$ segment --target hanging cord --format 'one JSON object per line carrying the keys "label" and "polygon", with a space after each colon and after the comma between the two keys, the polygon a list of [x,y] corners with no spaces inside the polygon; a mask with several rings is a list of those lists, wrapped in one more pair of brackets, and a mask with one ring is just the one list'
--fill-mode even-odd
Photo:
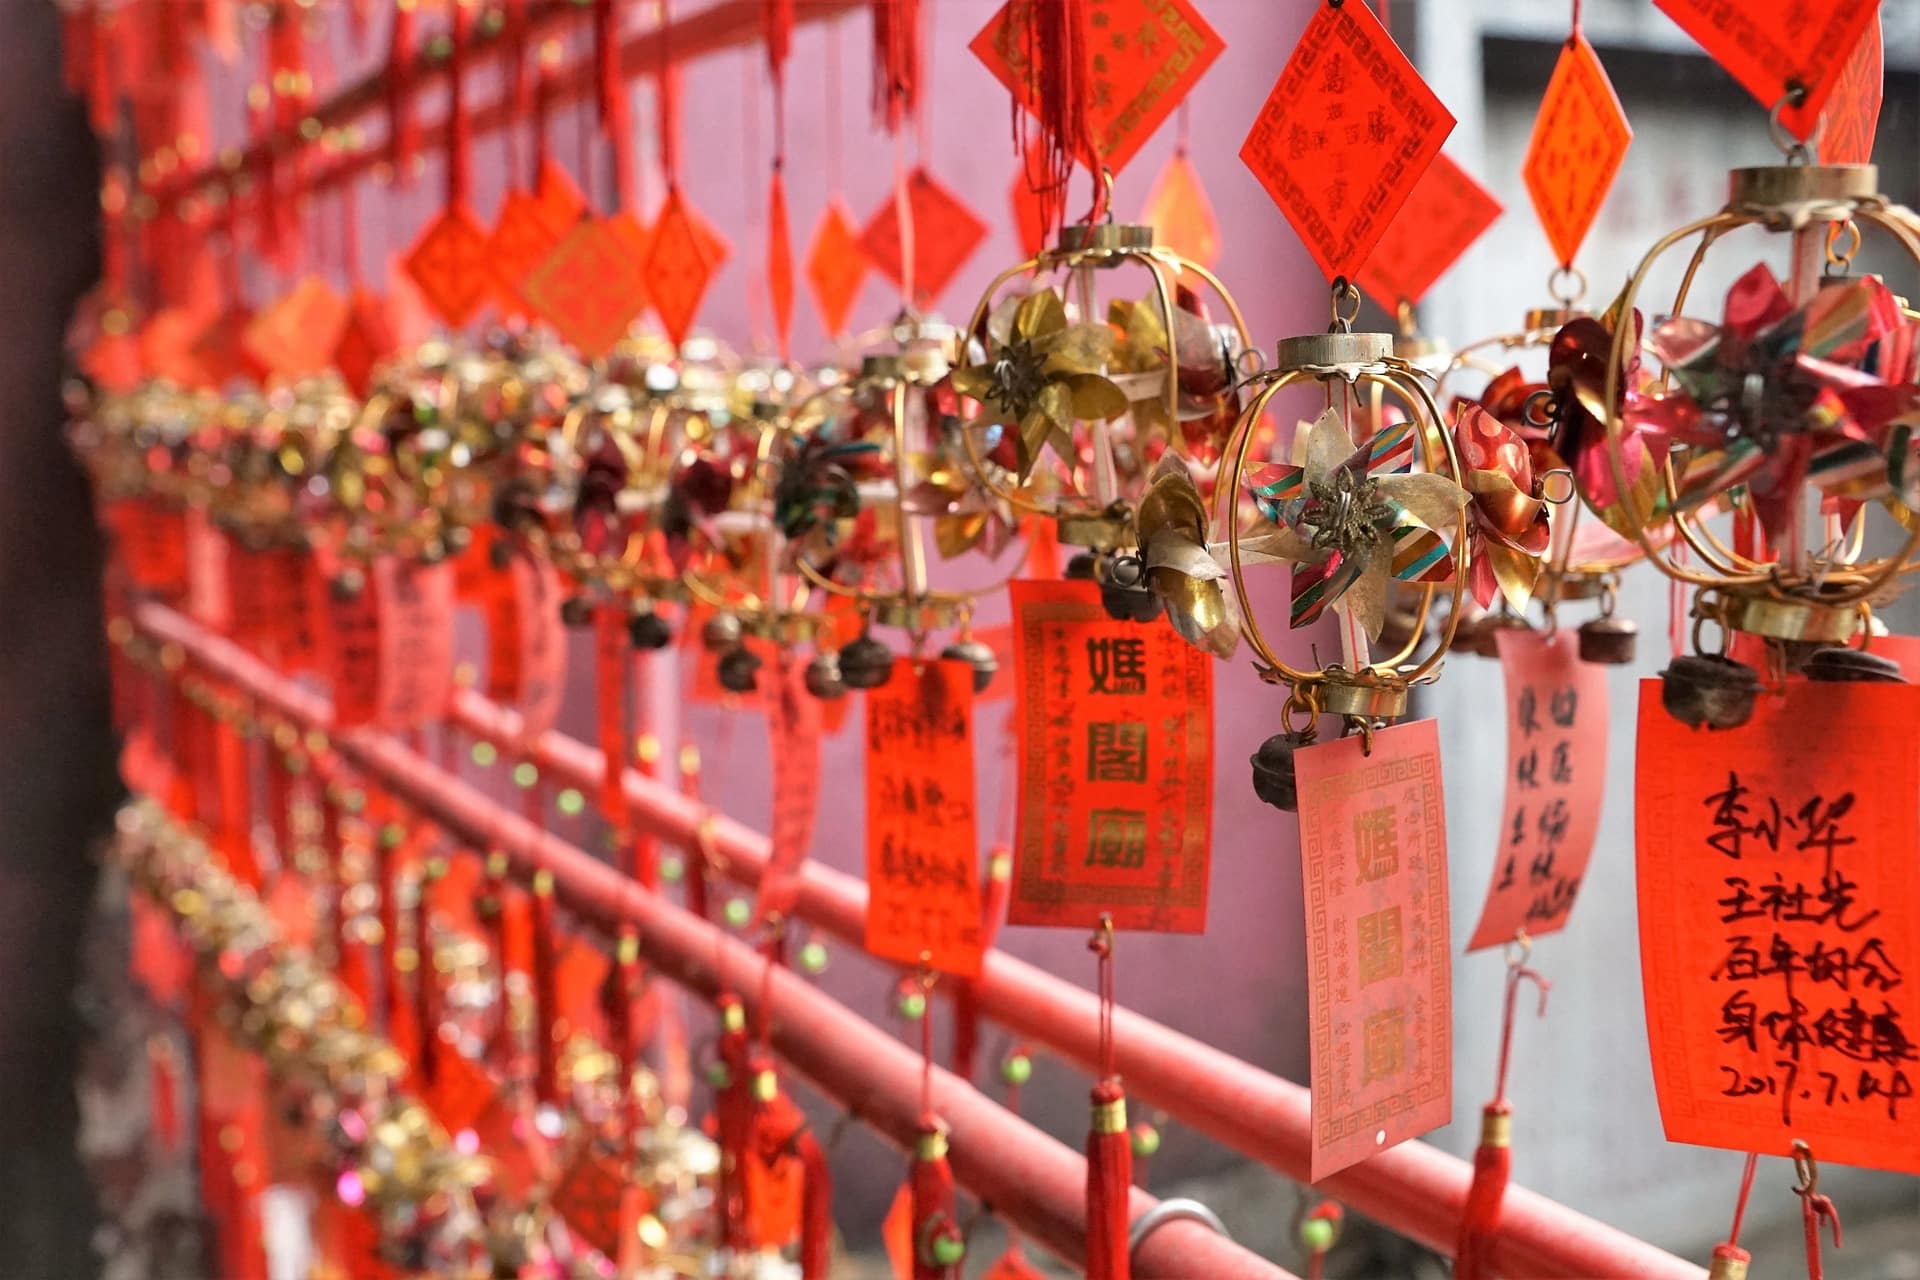
{"label": "hanging cord", "polygon": [[1749,1153],[1746,1159],[1727,1240],[1714,1247],[1708,1280],[1745,1280],[1751,1255],[1737,1244],[1757,1169],[1758,1153]]}
{"label": "hanging cord", "polygon": [[1509,956],[1504,992],[1503,1013],[1494,1098],[1483,1109],[1482,1137],[1474,1158],[1474,1175],[1463,1212],[1456,1250],[1455,1280],[1477,1280],[1492,1273],[1491,1257],[1511,1168],[1511,1107],[1506,1096],[1518,991],[1522,981],[1531,981],[1538,989],[1538,1016],[1545,1015],[1549,984],[1537,971],[1525,966],[1532,944],[1523,931],[1518,937],[1519,952]]}
{"label": "hanging cord", "polygon": [[1125,1093],[1114,1066],[1113,1023],[1115,1005],[1114,934],[1111,916],[1104,914],[1088,945],[1097,957],[1098,1027],[1098,1061],[1100,1077],[1091,1091],[1091,1123],[1087,1141],[1086,1228],[1086,1280],[1127,1280],[1130,1273],[1129,1216],[1128,1202],[1132,1180],[1132,1154],[1127,1122]]}
{"label": "hanging cord", "polygon": [[1831,1199],[1817,1191],[1818,1169],[1809,1144],[1796,1138],[1792,1145],[1796,1179],[1795,1194],[1801,1197],[1807,1258],[1808,1280],[1823,1280],[1824,1273],[1821,1256],[1821,1225],[1823,1221],[1830,1225],[1834,1248],[1838,1251],[1842,1246],[1842,1234],[1840,1217]]}

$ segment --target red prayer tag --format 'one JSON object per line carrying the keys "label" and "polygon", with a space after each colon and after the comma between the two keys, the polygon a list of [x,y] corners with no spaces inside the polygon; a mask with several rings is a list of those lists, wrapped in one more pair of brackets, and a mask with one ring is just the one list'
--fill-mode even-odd
{"label": "red prayer tag", "polygon": [[[965,203],[922,168],[914,171],[907,180],[909,210],[913,225],[913,287],[917,300],[931,302],[939,297],[986,237],[986,228]],[[895,201],[891,196],[878,210],[861,233],[861,244],[872,265],[897,286],[904,285],[900,228]]]}
{"label": "red prayer tag", "polygon": [[1312,1109],[1311,1181],[1317,1181],[1451,1120],[1451,1007],[1445,823],[1438,741],[1434,721],[1420,720],[1375,732],[1369,755],[1358,735],[1300,749],[1296,754],[1309,975]]}
{"label": "red prayer tag", "polygon": [[1091,928],[1109,914],[1116,928],[1191,933],[1204,931],[1211,843],[1212,733],[1212,658],[1167,627],[1144,627],[1108,618],[1093,583],[1014,581],[1011,590],[1020,778],[1015,862],[1009,924]]}
{"label": "red prayer tag", "polygon": [[1320,4],[1243,145],[1240,156],[1271,195],[1327,277],[1356,275],[1452,129],[1455,121],[1363,3],[1336,5]]}
{"label": "red prayer tag", "polygon": [[1604,68],[1584,35],[1576,31],[1561,50],[1536,119],[1522,172],[1535,212],[1560,264],[1572,264],[1607,195],[1630,144],[1633,133]]}
{"label": "red prayer tag", "polygon": [[1787,96],[1791,86],[1799,86],[1806,93],[1799,108],[1782,111],[1781,122],[1798,138],[1810,135],[1845,63],[1855,49],[1866,25],[1875,18],[1880,0],[1741,0],[1738,4],[1717,0],[1654,0],[1657,5],[1764,106],[1771,107]]}
{"label": "red prayer tag", "polygon": [[1189,156],[1184,151],[1176,151],[1154,181],[1140,219],[1153,228],[1156,242],[1203,267],[1211,268],[1219,258],[1222,240],[1213,205]]}
{"label": "red prayer tag", "polygon": [[755,1119],[745,1154],[744,1191],[747,1230],[752,1243],[761,1248],[782,1248],[800,1237],[804,1196],[804,1166],[792,1148],[793,1136],[805,1126],[805,1118],[791,1100],[782,1094],[762,1105],[765,1111]]}
{"label": "red prayer tag", "polygon": [[551,563],[524,555],[513,555],[504,573],[506,590],[489,590],[483,598],[488,642],[486,697],[520,712],[522,737],[530,741],[554,727],[565,695],[566,633],[560,614],[561,586],[558,573]]}
{"label": "red prayer tag", "polygon": [[623,1200],[626,1186],[624,1172],[617,1157],[589,1146],[584,1148],[569,1166],[551,1198],[551,1205],[584,1240],[610,1257],[618,1257]]}
{"label": "red prayer tag", "polygon": [[646,304],[650,286],[626,240],[603,221],[588,219],[578,222],[523,281],[520,292],[526,303],[550,321],[560,335],[591,359],[606,353],[623,337]]}
{"label": "red prayer tag", "polygon": [[1564,928],[1593,850],[1604,793],[1608,716],[1605,668],[1579,660],[1576,637],[1564,630],[1549,636],[1531,630],[1502,629],[1495,635],[1507,685],[1508,743],[1506,796],[1494,877],[1468,952],[1513,941],[1520,931],[1535,938]]}
{"label": "red prayer tag", "polygon": [[243,306],[237,305],[219,314],[203,331],[193,345],[191,354],[216,388],[237,381],[257,381],[265,371],[249,354],[242,340],[253,314]]}
{"label": "red prayer tag", "polygon": [[1360,271],[1357,282],[1390,312],[1402,302],[1416,303],[1500,216],[1504,209],[1490,193],[1444,153],[1429,166]]}
{"label": "red prayer tag", "polygon": [[105,518],[134,589],[164,599],[178,598],[187,588],[187,565],[184,515],[151,498],[130,498],[112,503]]}
{"label": "red prayer tag", "polygon": [[241,338],[250,357],[272,374],[289,379],[315,374],[330,365],[333,352],[348,318],[348,302],[323,279],[310,275],[299,281],[287,295],[254,314]]}
{"label": "red prayer tag", "polygon": [[799,873],[811,849],[818,805],[820,774],[821,701],[805,691],[803,661],[795,657],[762,666],[762,687],[771,742],[773,793],[769,859],[761,880],[755,908],[755,918],[764,922],[772,915],[791,916],[799,888]]}
{"label": "red prayer tag", "polygon": [[1668,1140],[1785,1156],[1794,1139],[1805,1139],[1822,1162],[1920,1173],[1920,1106],[1912,1101],[1916,1071],[1908,976],[1920,962],[1920,812],[1920,753],[1911,731],[1920,710],[1920,686],[1789,682],[1783,695],[1761,694],[1751,721],[1736,730],[1694,731],[1679,723],[1662,706],[1660,680],[1641,684],[1636,792],[1637,874],[1642,966],[1654,1080]]}
{"label": "red prayer tag", "polygon": [[385,728],[412,727],[441,715],[451,695],[454,645],[452,568],[447,563],[425,566],[390,557],[374,562],[370,576],[379,613],[379,700],[375,717]]}
{"label": "red prayer tag", "polygon": [[969,977],[978,975],[983,945],[980,922],[971,719],[972,667],[964,662],[941,660],[915,666],[902,660],[885,686],[867,691],[867,874],[869,890],[865,946],[873,955],[911,965],[924,959],[934,969]]}
{"label": "red prayer tag", "polygon": [[845,332],[848,315],[866,277],[868,262],[851,216],[837,196],[830,201],[817,226],[810,245],[805,271],[823,327],[830,336]]}
{"label": "red prayer tag", "polygon": [[[1087,121],[1097,155],[1077,157],[1092,172],[1102,167],[1120,173],[1224,50],[1225,44],[1188,0],[1105,0],[1091,7],[1088,21],[1092,47],[1089,68]],[[1029,26],[1038,7],[1029,0],[1009,0],[973,39],[970,50],[1026,109],[1037,112],[1041,88],[1048,81],[1050,70],[1029,55],[1038,45]]]}
{"label": "red prayer tag", "polygon": [[1884,94],[1884,58],[1881,26],[1877,17],[1868,23],[1829,97],[1816,150],[1820,163],[1829,165],[1870,163]]}
{"label": "red prayer tag", "polygon": [[447,207],[421,235],[406,255],[405,269],[435,314],[449,326],[458,328],[472,318],[491,291],[487,232],[472,212],[464,206]]}
{"label": "red prayer tag", "polygon": [[384,301],[375,294],[363,288],[355,288],[349,297],[345,320],[332,353],[332,364],[356,393],[364,395],[370,386],[374,369],[399,346]]}
{"label": "red prayer tag", "polygon": [[727,256],[725,244],[676,189],[670,191],[654,229],[642,270],[643,282],[669,338],[677,345],[685,340],[693,325],[703,296]]}

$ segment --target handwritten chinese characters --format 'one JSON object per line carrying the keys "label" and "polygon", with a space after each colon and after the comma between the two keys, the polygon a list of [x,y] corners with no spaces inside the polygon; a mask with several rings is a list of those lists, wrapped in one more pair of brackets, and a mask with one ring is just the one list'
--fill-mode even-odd
{"label": "handwritten chinese characters", "polygon": [[1182,641],[1170,628],[1140,626],[1108,619],[1093,584],[1061,581],[1013,583],[1020,778],[1016,864],[1009,920],[1013,924],[1092,928],[1107,913],[1118,928],[1192,933],[1204,930],[1210,846],[1212,668],[1207,655]]}
{"label": "handwritten chinese characters", "polygon": [[1639,894],[1649,1035],[1663,1120],[1670,1140],[1785,1154],[1793,1138],[1805,1139],[1824,1161],[1920,1172],[1920,1104],[1911,1101],[1920,1070],[1909,1001],[1910,976],[1920,959],[1920,755],[1909,733],[1920,708],[1920,687],[1791,683],[1784,696],[1763,698],[1749,725],[1713,736],[1711,752],[1662,710],[1658,681],[1642,688],[1638,793]]}
{"label": "handwritten chinese characters", "polygon": [[1307,922],[1311,1032],[1312,1138],[1311,1177],[1316,1181],[1451,1119],[1451,1001],[1445,834],[1437,735],[1432,721],[1419,721],[1374,733],[1370,755],[1357,736],[1301,749],[1296,755]]}
{"label": "handwritten chinese characters", "polygon": [[1563,632],[1548,637],[1531,631],[1503,630],[1497,637],[1508,690],[1508,772],[1504,813],[1492,884],[1468,951],[1512,941],[1521,930],[1536,937],[1563,929],[1593,851],[1604,787],[1608,719],[1604,668],[1578,660],[1575,637]]}
{"label": "handwritten chinese characters", "polygon": [[971,728],[971,667],[959,661],[935,661],[919,666],[900,663],[888,683],[867,693],[867,874],[869,890],[866,947],[875,956],[914,965],[924,959],[936,970],[968,976],[978,975],[982,947]]}

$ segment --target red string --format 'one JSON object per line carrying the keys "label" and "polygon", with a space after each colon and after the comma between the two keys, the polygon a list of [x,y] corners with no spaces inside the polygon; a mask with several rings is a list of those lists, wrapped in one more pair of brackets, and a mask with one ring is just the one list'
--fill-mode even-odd
{"label": "red string", "polygon": [[[923,1116],[933,1115],[932,1094],[933,1049],[932,1012],[930,1002],[923,1005],[920,1019],[922,1063],[921,1090],[921,1112]],[[923,988],[927,985],[923,979]]]}
{"label": "red string", "polygon": [[1390,0],[1376,0],[1376,5],[1379,21],[1383,31],[1391,38]]}
{"label": "red string", "polygon": [[1820,1246],[1822,1220],[1830,1225],[1835,1250],[1842,1248],[1841,1222],[1836,1208],[1830,1198],[1814,1191],[1812,1187],[1796,1187],[1796,1193],[1802,1197],[1804,1230],[1807,1256],[1808,1280],[1823,1280],[1824,1272]]}
{"label": "red string", "polygon": [[472,10],[468,5],[455,3],[449,66],[449,96],[447,201],[449,208],[466,205],[471,195],[470,157],[472,137],[472,123],[464,104],[464,63],[472,22]]}
{"label": "red string", "polygon": [[1190,138],[1190,97],[1182,99],[1177,109],[1177,121],[1176,156],[1185,157],[1189,154]]}
{"label": "red string", "polygon": [[679,109],[680,83],[672,52],[672,23],[669,0],[659,0],[659,64],[657,78],[658,105],[657,110],[661,160],[666,176],[670,195],[677,190],[679,171]]}
{"label": "red string", "polygon": [[843,188],[842,158],[843,140],[841,68],[841,44],[843,24],[836,21],[827,32],[824,83],[826,102],[827,163],[830,193],[838,195]]}
{"label": "red string", "polygon": [[1736,1247],[1757,1169],[1758,1153],[1748,1153],[1746,1160],[1727,1241],[1727,1246]]}
{"label": "red string", "polygon": [[1537,986],[1539,995],[1538,1014],[1544,1016],[1550,984],[1536,971],[1516,963],[1509,966],[1506,980],[1503,1019],[1497,1070],[1495,1105],[1505,1101],[1512,1039],[1515,1019],[1517,990],[1522,980],[1530,980]]}
{"label": "red string", "polygon": [[1569,44],[1573,43],[1574,38],[1580,36],[1582,25],[1582,0],[1572,0],[1572,17]]}
{"label": "red string", "polygon": [[1099,1005],[1098,1040],[1099,1074],[1104,1079],[1114,1076],[1113,1019],[1115,1006],[1112,927],[1110,918],[1103,916],[1100,927],[1088,944],[1097,957],[1097,994]]}

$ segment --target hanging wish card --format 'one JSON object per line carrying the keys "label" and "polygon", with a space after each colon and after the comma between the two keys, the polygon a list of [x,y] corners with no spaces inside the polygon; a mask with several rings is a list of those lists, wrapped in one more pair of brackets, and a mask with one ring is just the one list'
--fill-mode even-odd
{"label": "hanging wish card", "polygon": [[803,660],[788,655],[761,667],[760,686],[766,704],[772,761],[773,791],[769,858],[761,879],[754,917],[765,922],[771,915],[790,916],[799,893],[801,869],[811,849],[819,798],[822,702],[805,691]]}
{"label": "hanging wish card", "polygon": [[1762,105],[1770,108],[1798,91],[1799,97],[1794,109],[1783,111],[1781,121],[1796,137],[1809,138],[1847,60],[1851,57],[1867,24],[1875,19],[1880,0],[1742,0],[1738,4],[1717,0],[1655,0],[1655,5],[1684,30]]}
{"label": "hanging wish card", "polygon": [[1212,657],[1167,628],[1114,621],[1103,609],[1097,584],[1077,581],[1011,583],[1020,779],[1015,871],[1008,920],[1011,924],[1091,928],[1109,914],[1116,928],[1192,933],[1204,931],[1210,858],[1212,763]]}
{"label": "hanging wish card", "polygon": [[1438,740],[1433,720],[1421,720],[1375,732],[1370,747],[1357,735],[1301,749],[1296,754],[1309,975],[1312,1114],[1311,1180],[1316,1181],[1451,1120],[1451,1002],[1445,823]]}
{"label": "hanging wish card", "polygon": [[1563,630],[1552,635],[1509,627],[1495,633],[1506,684],[1508,727],[1506,796],[1493,881],[1468,951],[1513,941],[1520,932],[1536,937],[1563,929],[1593,851],[1604,790],[1608,723],[1605,668],[1579,660],[1576,636]]}
{"label": "hanging wish card", "polygon": [[1920,1174],[1920,1104],[1913,1099],[1917,1068],[1913,974],[1920,961],[1920,750],[1911,730],[1920,714],[1920,686],[1789,682],[1781,695],[1763,694],[1748,724],[1726,731],[1689,730],[1663,709],[1660,680],[1641,685],[1636,789],[1636,845],[1642,969],[1654,1080],[1668,1140],[1785,1156],[1796,1138],[1808,1142],[1818,1160]]}
{"label": "hanging wish card", "polygon": [[964,662],[944,660],[919,664],[900,661],[886,684],[867,692],[867,864],[869,893],[865,948],[876,956],[911,965],[924,961],[937,970],[969,977],[979,975],[982,948],[972,740],[972,667]]}

